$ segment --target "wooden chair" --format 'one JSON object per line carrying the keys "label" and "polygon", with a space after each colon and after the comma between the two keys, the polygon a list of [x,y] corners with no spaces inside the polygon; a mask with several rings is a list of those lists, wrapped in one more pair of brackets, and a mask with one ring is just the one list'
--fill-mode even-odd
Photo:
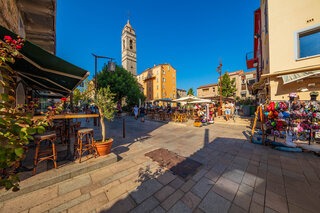
{"label": "wooden chair", "polygon": [[[92,153],[95,158],[96,156],[96,150],[93,138],[93,129],[85,128],[86,129],[81,129],[77,131],[77,142],[76,149],[74,153],[75,157],[78,158],[79,158],[79,163],[81,163],[81,160],[82,156],[85,152],[89,152],[91,155]],[[86,137],[86,140],[83,140],[84,137]]]}
{"label": "wooden chair", "polygon": [[[57,168],[57,154],[56,150],[55,143],[57,136],[55,132],[48,132],[50,133],[45,133],[40,135],[36,135],[34,136],[34,140],[36,147],[33,170],[33,175],[35,175],[37,165],[42,161],[48,159],[53,161],[54,163],[55,168]],[[52,150],[48,150],[41,152],[40,151],[40,143],[44,141],[50,141],[52,146]]]}

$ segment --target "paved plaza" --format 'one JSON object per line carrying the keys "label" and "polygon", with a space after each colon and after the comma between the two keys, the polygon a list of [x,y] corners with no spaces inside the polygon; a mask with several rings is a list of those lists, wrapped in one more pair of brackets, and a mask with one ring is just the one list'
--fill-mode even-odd
{"label": "paved plaza", "polygon": [[[310,153],[287,153],[274,150],[269,147],[249,143],[247,139],[250,129],[245,126],[213,124],[207,127],[198,128],[169,123],[169,124],[151,121],[141,122],[135,120],[131,117],[126,117],[126,138],[122,139],[122,118],[118,118],[112,123],[107,123],[108,128],[107,135],[114,138],[113,152],[118,156],[118,162],[99,169],[24,195],[0,203],[0,212],[50,212],[120,212],[152,212],[156,213],[167,212],[206,212],[215,213],[232,212],[236,213],[247,212],[284,212],[300,213],[305,212],[320,212],[320,158]],[[185,180],[173,174],[169,169],[162,168],[144,154],[159,148],[164,148],[186,158],[190,158],[203,164],[196,174]],[[99,130],[95,127],[95,136],[99,138]]]}

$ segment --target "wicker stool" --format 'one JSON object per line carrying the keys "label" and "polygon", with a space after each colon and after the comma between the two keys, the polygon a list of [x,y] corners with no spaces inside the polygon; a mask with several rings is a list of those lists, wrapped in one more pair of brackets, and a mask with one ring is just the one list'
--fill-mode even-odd
{"label": "wicker stool", "polygon": [[[36,146],[36,148],[34,160],[33,175],[35,175],[37,165],[42,161],[48,159],[52,160],[54,163],[55,168],[57,168],[57,162],[56,164],[57,158],[57,153],[55,148],[56,134],[57,133],[51,132],[47,133],[45,133],[40,135],[36,135],[35,134],[34,139]],[[50,141],[52,145],[52,151],[46,151],[39,153],[40,148],[40,144],[42,141],[46,141],[46,140]]]}
{"label": "wicker stool", "polygon": [[[76,157],[79,158],[79,163],[81,163],[81,158],[83,154],[84,153],[88,151],[89,153],[94,155],[95,158],[96,156],[96,149],[94,145],[93,136],[93,129],[85,128],[87,129],[81,129],[77,131],[77,144],[75,152]],[[84,142],[83,137],[86,137],[86,139]]]}

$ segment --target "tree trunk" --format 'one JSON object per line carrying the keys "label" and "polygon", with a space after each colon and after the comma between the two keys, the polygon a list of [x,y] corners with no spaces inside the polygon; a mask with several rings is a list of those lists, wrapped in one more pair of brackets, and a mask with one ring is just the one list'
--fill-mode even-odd
{"label": "tree trunk", "polygon": [[102,132],[102,142],[106,141],[105,140],[106,135],[105,128],[104,118],[102,108],[98,107],[99,109],[100,116],[100,120]]}

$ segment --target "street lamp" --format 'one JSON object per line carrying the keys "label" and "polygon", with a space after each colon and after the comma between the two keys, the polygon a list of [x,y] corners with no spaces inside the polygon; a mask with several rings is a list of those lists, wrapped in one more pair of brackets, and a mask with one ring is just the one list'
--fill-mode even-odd
{"label": "street lamp", "polygon": [[[95,58],[95,90],[96,88],[95,93],[95,97],[96,99],[97,91],[97,59],[99,58],[110,59],[110,61],[108,63],[108,70],[114,72],[115,70],[115,63],[111,60],[114,60],[114,58],[107,57],[103,56],[98,56],[92,53],[92,54]],[[97,118],[94,118],[94,126],[98,125],[97,124]],[[95,113],[97,113],[97,108],[95,105]]]}
{"label": "street lamp", "polygon": [[219,61],[219,66],[217,68],[217,72],[219,72],[220,76],[220,112],[219,112],[221,115],[222,105],[222,88],[221,73],[221,66],[222,68],[221,57]]}

